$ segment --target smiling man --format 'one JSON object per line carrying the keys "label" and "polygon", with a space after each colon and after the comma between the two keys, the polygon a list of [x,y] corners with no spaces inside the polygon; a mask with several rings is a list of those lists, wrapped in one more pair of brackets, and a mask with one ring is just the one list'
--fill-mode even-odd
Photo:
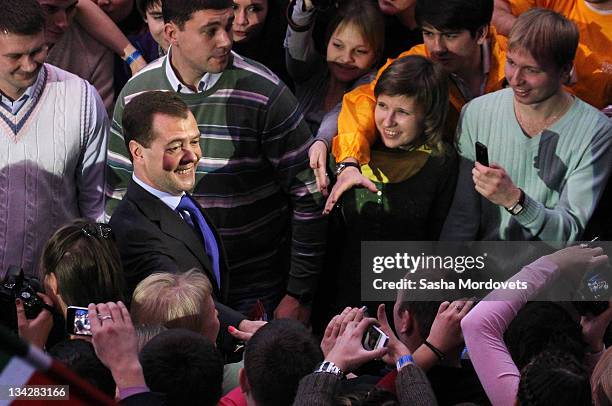
{"label": "smiling man", "polygon": [[[109,224],[113,229],[124,267],[129,297],[138,283],[152,273],[161,272],[178,273],[193,269],[203,272],[211,282],[213,295],[220,302],[226,302],[228,289],[226,260],[221,242],[216,230],[206,214],[187,192],[193,189],[197,164],[201,157],[200,136],[196,120],[186,105],[176,94],[157,91],[138,95],[124,110],[122,120],[125,131],[125,144],[130,154],[134,170],[126,195],[117,208]],[[228,324],[238,326],[245,317],[217,303],[222,319]]]}
{"label": "smiling man", "polygon": [[99,96],[91,85],[77,76],[45,63],[48,49],[45,39],[45,12],[35,0],[0,0],[3,15],[0,21],[0,161],[0,187],[3,201],[0,214],[0,274],[11,265],[22,267],[28,275],[36,275],[39,256],[46,241],[60,226],[73,219],[83,217],[93,220],[102,219],[104,205],[103,194],[108,120]]}
{"label": "smiling man", "polygon": [[[172,176],[180,179],[182,170],[196,170],[196,178],[193,196],[207,211],[212,223],[218,230],[227,254],[231,284],[228,303],[239,311],[248,312],[258,299],[262,300],[271,317],[275,308],[277,317],[308,318],[308,305],[313,295],[324,252],[326,224],[321,216],[322,198],[315,190],[314,177],[308,167],[307,148],[311,138],[307,126],[298,110],[295,98],[276,76],[261,65],[231,52],[231,30],[234,17],[231,0],[163,0],[162,7],[165,23],[165,34],[171,44],[168,55],[151,64],[128,82],[117,100],[112,127],[109,156],[109,190],[114,198],[121,198],[131,177],[132,165],[123,138],[125,134],[121,118],[124,107],[135,96],[147,90],[175,91],[188,105],[196,121],[200,136],[201,156],[187,166],[179,165]],[[116,201],[107,205],[107,212],[112,211]]]}
{"label": "smiling man", "polygon": [[563,15],[578,26],[580,33],[580,39],[574,62],[574,70],[569,85],[568,90],[583,100],[599,109],[604,109],[608,106],[607,115],[612,116],[612,70],[612,8],[612,0],[495,0],[495,11],[493,17],[493,23],[501,34],[507,35],[519,14],[533,7],[541,7],[553,10]]}
{"label": "smiling man", "polygon": [[[532,9],[518,18],[509,35],[505,75],[511,87],[476,99],[464,107],[458,131],[460,152],[463,157],[455,197],[443,231],[443,238],[455,240],[517,240],[574,241],[581,238],[586,225],[598,203],[612,169],[612,124],[602,113],[564,90],[563,84],[569,77],[578,43],[578,28],[561,15],[547,9]],[[477,140],[488,147],[490,167],[475,162],[474,144]]]}

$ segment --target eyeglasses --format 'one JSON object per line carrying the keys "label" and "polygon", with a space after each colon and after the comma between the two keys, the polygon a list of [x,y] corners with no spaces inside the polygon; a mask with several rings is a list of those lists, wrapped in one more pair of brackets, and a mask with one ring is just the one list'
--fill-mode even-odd
{"label": "eyeglasses", "polygon": [[93,238],[112,239],[113,235],[112,233],[112,229],[109,225],[102,223],[88,223],[80,229],[87,236]]}

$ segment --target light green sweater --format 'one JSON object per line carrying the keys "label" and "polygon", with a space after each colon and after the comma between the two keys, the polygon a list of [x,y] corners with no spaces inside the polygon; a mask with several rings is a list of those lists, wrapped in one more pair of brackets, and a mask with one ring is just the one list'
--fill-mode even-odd
{"label": "light green sweater", "polygon": [[[475,99],[464,107],[458,128],[459,147],[462,160],[458,183],[452,207],[442,233],[442,238],[446,240],[518,240],[573,241],[580,239],[585,227],[593,212],[605,187],[612,168],[612,122],[596,109],[576,98],[569,110],[564,116],[537,136],[530,138],[524,134],[515,116],[513,105],[513,90],[504,89]],[[477,140],[488,146],[489,162],[502,165],[516,186],[520,187],[525,193],[524,211],[515,216],[510,215],[502,206],[494,205],[475,191],[471,173],[475,157],[474,144]]]}

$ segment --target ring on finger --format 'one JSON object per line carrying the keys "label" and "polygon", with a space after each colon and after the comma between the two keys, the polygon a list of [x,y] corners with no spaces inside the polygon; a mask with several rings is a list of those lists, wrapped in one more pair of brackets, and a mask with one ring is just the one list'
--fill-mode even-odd
{"label": "ring on finger", "polygon": [[98,315],[99,320],[102,321],[109,319],[112,319],[112,316],[110,315],[104,315],[102,316]]}

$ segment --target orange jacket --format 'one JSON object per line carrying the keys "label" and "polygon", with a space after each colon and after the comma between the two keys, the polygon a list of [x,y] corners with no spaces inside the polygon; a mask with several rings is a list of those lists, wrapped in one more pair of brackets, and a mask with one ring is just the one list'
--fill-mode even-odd
{"label": "orange jacket", "polygon": [[[388,59],[386,63],[378,72],[375,80],[370,83],[358,87],[343,96],[342,107],[338,122],[338,135],[334,138],[332,151],[337,163],[349,157],[356,158],[362,165],[368,163],[370,158],[370,147],[375,141],[377,136],[374,118],[374,110],[375,104],[374,89],[378,79],[382,73],[395,59]],[[506,47],[506,38],[497,34],[491,26],[489,35],[490,67],[485,86],[485,94],[501,89],[505,79],[504,70]],[[447,129],[454,134],[461,110],[466,101],[456,85],[450,80],[449,93],[449,99],[450,103],[447,121]],[[429,57],[429,53],[425,45],[421,44],[414,47],[407,51],[400,54],[398,58],[410,55],[420,55]]]}

